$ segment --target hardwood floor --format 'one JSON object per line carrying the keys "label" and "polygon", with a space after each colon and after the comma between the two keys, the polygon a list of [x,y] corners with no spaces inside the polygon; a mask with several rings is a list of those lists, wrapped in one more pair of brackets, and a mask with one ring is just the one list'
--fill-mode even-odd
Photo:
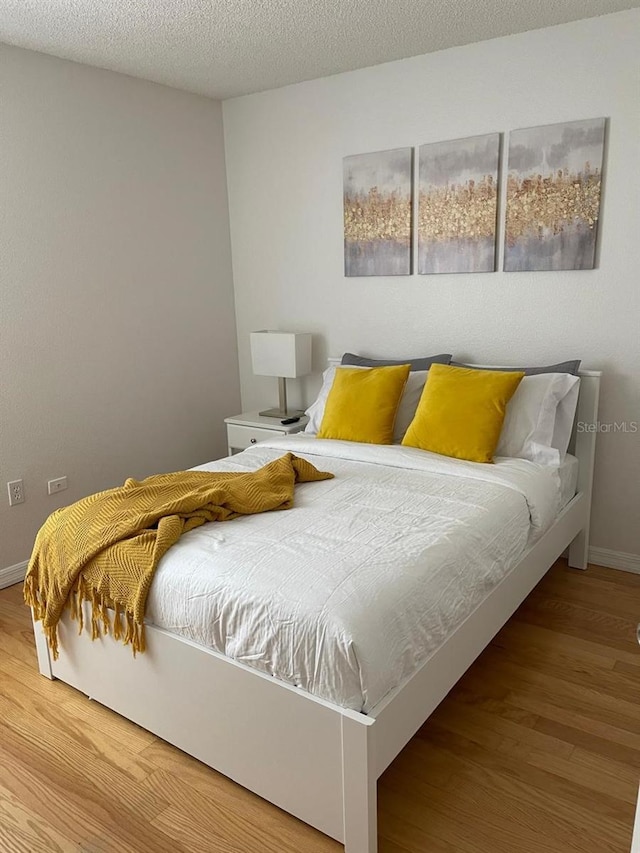
{"label": "hardwood floor", "polygon": [[[557,564],[382,777],[379,784],[380,853],[629,853],[640,770],[640,651],[635,640],[636,623],[640,620],[640,576],[594,567],[584,574]],[[29,612],[22,604],[20,586],[0,591],[0,853],[113,853],[264,853],[334,853],[342,847],[62,683],[48,681],[37,673]]]}

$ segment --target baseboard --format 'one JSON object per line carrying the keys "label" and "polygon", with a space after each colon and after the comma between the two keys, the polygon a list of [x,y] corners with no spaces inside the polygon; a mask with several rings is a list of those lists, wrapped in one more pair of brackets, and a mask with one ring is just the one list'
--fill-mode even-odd
{"label": "baseboard", "polygon": [[0,589],[4,588],[23,581],[25,576],[28,561],[23,561],[23,562],[4,568],[0,568]]}
{"label": "baseboard", "polygon": [[590,547],[588,559],[590,563],[601,566],[640,574],[640,555],[626,553],[602,548]]}

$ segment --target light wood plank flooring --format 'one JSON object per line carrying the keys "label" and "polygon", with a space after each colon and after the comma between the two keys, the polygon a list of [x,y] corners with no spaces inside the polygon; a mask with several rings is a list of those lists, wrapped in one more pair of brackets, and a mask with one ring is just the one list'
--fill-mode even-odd
{"label": "light wood plank flooring", "polygon": [[[640,617],[640,576],[594,567],[583,574],[558,563],[383,776],[379,785],[380,853],[629,853],[636,795],[640,778],[640,652],[635,641],[635,626]],[[21,588],[17,586],[0,591],[0,853],[43,853],[77,851],[84,853],[266,853],[334,853],[342,847],[60,682],[50,682],[37,674],[29,612],[21,603]]]}

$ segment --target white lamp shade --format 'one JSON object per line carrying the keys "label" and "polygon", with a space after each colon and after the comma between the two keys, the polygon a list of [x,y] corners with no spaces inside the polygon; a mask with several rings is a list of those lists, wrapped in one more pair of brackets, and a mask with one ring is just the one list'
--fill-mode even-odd
{"label": "white lamp shade", "polygon": [[250,333],[253,374],[260,375],[293,378],[305,375],[311,372],[311,349],[312,335],[308,333],[296,333],[263,330]]}

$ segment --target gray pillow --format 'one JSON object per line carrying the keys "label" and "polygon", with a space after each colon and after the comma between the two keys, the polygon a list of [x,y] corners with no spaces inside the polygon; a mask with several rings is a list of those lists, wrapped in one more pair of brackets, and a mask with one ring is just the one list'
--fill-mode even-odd
{"label": "gray pillow", "polygon": [[350,353],[345,353],[342,358],[341,365],[365,367],[377,367],[410,364],[410,371],[427,371],[431,365],[436,363],[448,365],[451,362],[452,354],[440,354],[429,357],[425,357],[412,359],[376,359],[364,357]]}
{"label": "gray pillow", "polygon": [[[474,369],[495,369],[501,371],[514,371],[523,372],[527,375],[534,375],[550,373],[564,373],[577,375],[582,360],[572,360],[552,365],[539,367],[503,367],[495,368],[483,367]],[[464,367],[475,367],[471,365],[450,361],[451,366]]]}

